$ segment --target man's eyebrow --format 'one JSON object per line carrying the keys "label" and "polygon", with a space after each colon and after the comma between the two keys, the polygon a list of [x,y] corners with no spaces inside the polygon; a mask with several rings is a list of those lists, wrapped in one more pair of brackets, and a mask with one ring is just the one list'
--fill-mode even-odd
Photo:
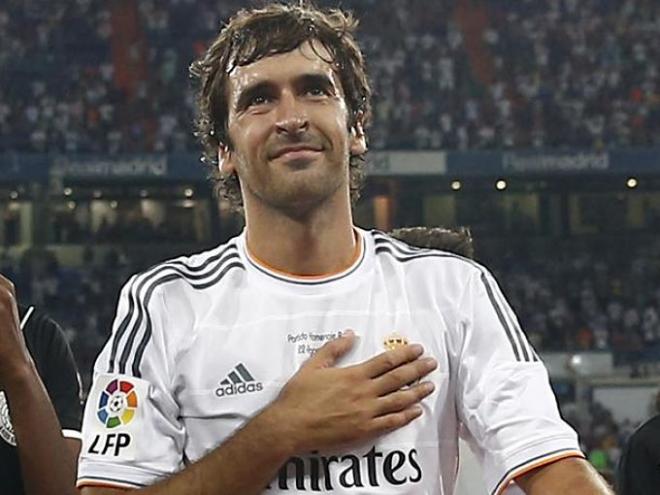
{"label": "man's eyebrow", "polygon": [[321,72],[314,72],[312,73],[307,73],[303,74],[296,78],[297,83],[303,86],[318,86],[322,87],[326,89],[332,88],[336,90],[336,86],[334,80],[325,73]]}
{"label": "man's eyebrow", "polygon": [[268,81],[259,81],[249,85],[242,89],[238,96],[236,100],[235,109],[240,109],[245,108],[252,98],[256,95],[271,91],[273,87],[272,83]]}
{"label": "man's eyebrow", "polygon": [[302,74],[297,78],[299,82],[306,83],[315,83],[324,86],[334,86],[335,82],[324,72],[309,72],[305,74]]}

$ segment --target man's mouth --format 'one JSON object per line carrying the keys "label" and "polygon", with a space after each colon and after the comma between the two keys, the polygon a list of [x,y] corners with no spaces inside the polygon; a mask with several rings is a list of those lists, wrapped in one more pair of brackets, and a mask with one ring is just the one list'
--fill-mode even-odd
{"label": "man's mouth", "polygon": [[291,145],[293,146],[288,146],[278,149],[273,155],[271,159],[273,160],[282,158],[287,161],[294,160],[315,159],[322,150],[322,148],[317,146],[303,145]]}

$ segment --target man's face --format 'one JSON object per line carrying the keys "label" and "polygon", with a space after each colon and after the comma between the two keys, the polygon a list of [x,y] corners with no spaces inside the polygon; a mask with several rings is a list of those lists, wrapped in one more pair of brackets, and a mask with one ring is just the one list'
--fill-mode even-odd
{"label": "man's face", "polygon": [[330,55],[319,42],[307,42],[291,52],[266,57],[246,66],[239,66],[230,73],[228,88],[228,135],[233,147],[219,149],[220,167],[224,173],[237,172],[240,180],[243,199],[248,211],[252,202],[259,202],[270,208],[300,215],[337,194],[348,194],[348,167],[350,155],[366,151],[365,140],[360,126],[352,130],[348,130],[348,111],[340,82],[332,66],[322,59],[331,60]]}

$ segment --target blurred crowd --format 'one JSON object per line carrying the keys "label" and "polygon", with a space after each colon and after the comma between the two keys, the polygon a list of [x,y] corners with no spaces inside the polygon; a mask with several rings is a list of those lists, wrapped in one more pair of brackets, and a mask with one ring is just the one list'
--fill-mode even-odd
{"label": "blurred crowd", "polygon": [[494,76],[483,104],[490,108],[490,115],[478,116],[477,121],[485,120],[501,131],[500,144],[507,146],[558,147],[650,146],[660,144],[660,3],[653,0],[498,0],[488,0],[491,22],[484,34],[484,41],[492,55]]}
{"label": "blurred crowd", "polygon": [[106,4],[100,0],[78,0],[70,2],[44,2],[33,0],[10,0],[0,5],[0,150],[11,150],[37,152],[54,151],[73,153],[81,151],[108,151],[113,150],[119,123],[118,107],[123,97],[114,84],[110,45],[112,34],[111,16]]}
{"label": "blurred crowd", "polygon": [[186,217],[172,215],[165,221],[158,222],[135,210],[129,212],[123,212],[111,220],[107,217],[103,217],[97,227],[93,229],[89,222],[74,215],[67,211],[56,213],[53,217],[50,240],[57,244],[79,244],[92,241],[99,244],[111,243],[115,244],[156,243],[166,241],[172,243],[193,243],[197,237],[193,223]]}
{"label": "blurred crowd", "polygon": [[[469,148],[646,146],[660,144],[660,4],[652,0],[525,0],[515,1],[345,0],[341,6],[354,10],[361,22],[359,33],[374,88],[374,125],[370,132],[372,149],[465,149]],[[111,4],[97,0],[51,2],[9,0],[0,7],[0,151],[55,152],[152,152],[198,150],[191,129],[194,99],[186,67],[200,55],[226,18],[245,3],[235,0],[149,0]],[[476,31],[469,29],[480,16],[488,21]],[[465,41],[468,30],[483,39]],[[334,1],[324,0],[321,5],[336,5]],[[469,4],[468,13],[458,11]]]}
{"label": "blurred crowd", "polygon": [[530,340],[537,349],[578,351],[601,350],[613,350],[617,364],[631,364],[634,375],[653,371],[645,363],[656,363],[660,350],[660,241],[656,240],[632,245],[633,241],[602,244],[582,245],[580,240],[571,240],[564,248],[558,243],[534,251],[524,246],[511,251],[494,253],[488,266],[493,266],[507,296]]}

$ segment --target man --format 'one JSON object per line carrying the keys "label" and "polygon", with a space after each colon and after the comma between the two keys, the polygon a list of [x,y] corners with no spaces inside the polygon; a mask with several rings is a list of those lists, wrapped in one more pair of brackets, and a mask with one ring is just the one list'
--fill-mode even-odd
{"label": "man", "polygon": [[617,491],[619,495],[646,495],[657,494],[660,486],[660,390],[655,399],[655,409],[656,415],[640,426],[628,439],[620,460],[617,472]]}
{"label": "man", "polygon": [[[456,469],[458,425],[464,423],[480,449],[490,492],[502,494],[513,480],[528,493],[608,494],[607,489],[579,452],[575,433],[560,420],[544,368],[527,342],[491,275],[482,266],[454,255],[414,250],[379,232],[366,232],[352,226],[351,199],[358,195],[361,160],[366,151],[365,129],[370,119],[370,93],[361,53],[353,38],[355,22],[340,11],[277,4],[236,14],[193,69],[200,80],[198,131],[209,160],[217,162],[217,191],[244,207],[246,232],[213,251],[169,261],[131,279],[122,293],[112,337],[97,361],[95,381],[85,413],[79,481],[85,495],[117,494],[123,488],[149,494],[292,493],[452,493]],[[342,449],[331,442],[321,447],[302,441],[300,415],[288,417],[290,442],[254,437],[256,457],[246,465],[218,455],[217,444],[235,441],[234,432],[279,394],[283,385],[320,345],[351,328],[360,340],[339,364],[350,367],[386,349],[421,341],[439,366],[428,375],[434,386],[412,382],[411,389],[432,393],[421,403],[425,414],[401,429],[371,439],[356,430],[353,446]],[[228,463],[251,479],[227,492],[220,471]],[[410,402],[383,400],[376,411],[409,410]],[[347,403],[358,402],[371,387],[345,388]],[[318,391],[323,397],[345,370],[339,368]],[[397,390],[380,381],[381,368],[367,373],[383,391]],[[356,417],[372,417],[374,410],[355,405]],[[271,469],[276,461],[284,464],[277,473]],[[332,404],[320,401],[317,411]]]}
{"label": "man", "polygon": [[8,495],[36,494],[43,495],[61,495],[74,493],[77,455],[80,449],[80,425],[82,412],[78,376],[70,349],[59,326],[46,316],[34,312],[34,308],[17,307],[13,284],[0,275],[0,476],[1,482],[0,493]]}

